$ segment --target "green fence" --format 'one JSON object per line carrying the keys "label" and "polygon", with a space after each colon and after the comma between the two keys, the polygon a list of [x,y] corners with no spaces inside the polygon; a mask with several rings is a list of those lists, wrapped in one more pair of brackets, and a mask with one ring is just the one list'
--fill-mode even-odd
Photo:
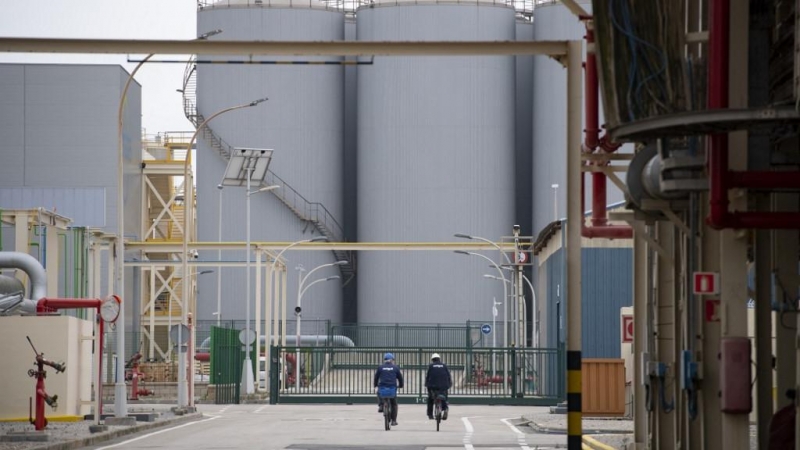
{"label": "green fence", "polygon": [[[557,349],[427,348],[420,347],[414,348],[390,348],[405,378],[405,388],[398,391],[398,401],[409,403],[424,402],[427,394],[424,386],[426,370],[432,353],[439,353],[450,369],[453,379],[450,395],[452,403],[554,405],[565,398],[565,369],[563,351]],[[376,401],[373,384],[374,374],[388,348],[384,347],[273,347],[270,375],[270,403],[290,402],[301,403],[324,402],[362,403]],[[300,381],[296,381],[294,363],[299,353]],[[285,369],[280,376],[279,366]]]}

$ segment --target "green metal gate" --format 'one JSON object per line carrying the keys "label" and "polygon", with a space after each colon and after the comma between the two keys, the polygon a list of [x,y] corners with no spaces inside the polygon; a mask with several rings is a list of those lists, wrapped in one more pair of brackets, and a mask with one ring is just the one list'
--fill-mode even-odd
{"label": "green metal gate", "polygon": [[[240,389],[245,352],[243,346],[238,339],[240,330],[211,327],[210,384],[215,386],[215,404],[240,404]],[[251,354],[251,359],[255,364],[255,348]]]}
{"label": "green metal gate", "polygon": [[[558,349],[435,348],[318,347],[273,347],[270,375],[270,403],[376,403],[373,377],[385,351],[395,354],[396,362],[403,372],[406,387],[398,392],[398,401],[402,403],[421,403],[426,401],[425,376],[431,353],[439,353],[451,371],[453,386],[449,393],[452,404],[485,404],[554,405],[565,398],[565,365],[562,351]],[[296,381],[294,363],[299,354],[300,379]],[[281,376],[278,367],[284,368]]]}

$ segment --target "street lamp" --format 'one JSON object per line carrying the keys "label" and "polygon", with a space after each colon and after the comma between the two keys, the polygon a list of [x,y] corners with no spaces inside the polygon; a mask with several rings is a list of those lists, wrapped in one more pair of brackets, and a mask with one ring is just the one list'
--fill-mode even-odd
{"label": "street lamp", "polygon": [[553,202],[554,210],[554,221],[558,221],[558,208],[557,193],[559,186],[559,184],[552,184],[551,187],[553,189],[554,195],[554,204]]}
{"label": "street lamp", "polygon": [[232,152],[221,185],[226,186],[245,186],[246,202],[246,294],[245,298],[246,308],[246,342],[242,343],[246,346],[246,352],[243,364],[242,383],[242,388],[248,395],[254,393],[254,375],[250,355],[253,336],[250,326],[251,319],[250,314],[250,306],[251,302],[250,293],[251,254],[250,241],[250,195],[260,192],[276,189],[277,185],[263,187],[251,192],[251,185],[253,181],[261,183],[265,177],[272,158],[273,150],[266,149],[237,148]]}
{"label": "street lamp", "polygon": [[507,347],[508,349],[508,334],[507,330],[508,322],[508,313],[507,309],[508,297],[506,283],[508,281],[504,276],[501,268],[490,258],[484,255],[478,253],[459,250],[455,250],[454,253],[480,257],[489,261],[492,266],[495,267],[504,283],[503,284],[504,299],[503,303],[504,315],[504,374],[503,378],[504,394],[506,396],[508,387],[507,382],[508,358]]}
{"label": "street lamp", "polygon": [[[187,153],[184,159],[184,172],[183,176],[184,202],[183,232],[182,247],[182,273],[184,277],[188,272],[188,243],[190,227],[189,220],[192,215],[193,203],[193,189],[188,174],[191,157],[191,151],[196,138],[202,129],[213,119],[225,113],[249,107],[253,107],[267,100],[267,98],[262,98],[247,103],[226,108],[216,112],[206,119],[199,125],[189,141],[187,148]],[[186,403],[186,390],[185,369],[186,361],[182,352],[179,356],[178,406],[183,407]],[[183,307],[182,306],[181,324],[185,324],[187,316],[187,307],[189,293],[188,284],[182,281],[182,291],[181,296]],[[181,338],[180,331],[177,337]]]}
{"label": "street lamp", "polygon": [[[116,274],[116,289],[119,295],[125,296],[123,275],[124,267],[124,167],[123,130],[123,111],[128,89],[136,73],[155,54],[151,53],[141,60],[130,74],[123,88],[118,107],[117,192],[117,234],[115,266]],[[124,368],[125,356],[125,308],[121,308],[117,321],[118,325],[117,342],[117,363],[115,381],[115,417],[127,417],[127,387],[125,383],[125,372]],[[222,32],[219,28],[199,36],[196,40],[204,40]]]}
{"label": "street lamp", "polygon": [[[533,335],[533,340],[532,345],[534,348],[538,347],[538,330],[537,332],[538,309],[536,293],[531,282],[528,277],[524,274],[522,274],[522,279],[526,282],[530,289],[532,294],[532,306],[533,310],[532,317],[533,325],[532,329]],[[512,271],[513,269],[509,267],[503,267],[504,270]],[[526,313],[522,317],[527,318]],[[527,332],[527,328],[526,326],[525,332]],[[527,335],[525,340],[527,341]]]}
{"label": "street lamp", "polygon": [[[478,236],[470,235],[462,233],[455,233],[453,237],[472,240],[478,240],[489,244],[498,249],[505,259],[507,264],[512,264],[512,263],[509,257],[497,243],[488,239]],[[513,324],[510,328],[513,336],[517,336],[517,322],[514,318],[515,313],[514,309],[517,302],[513,302],[511,312]],[[511,286],[512,297],[516,298],[516,285],[512,283]],[[504,329],[504,334],[509,333],[505,326],[508,326],[508,320],[506,314]],[[508,298],[504,298],[504,304],[508,301]],[[508,309],[504,306],[504,313]]]}
{"label": "street lamp", "polygon": [[301,276],[304,269],[301,265],[296,268],[300,272],[298,278],[298,296],[295,311],[297,317],[296,330],[295,372],[295,388],[299,392],[300,384],[300,359],[299,350],[301,339],[302,297],[306,290],[318,282],[328,281],[341,278],[338,276],[331,276],[326,278],[318,279],[312,282],[304,288],[303,286],[313,272],[326,267],[345,265],[348,261],[337,261],[337,262],[319,265],[310,271],[305,276]]}
{"label": "street lamp", "polygon": [[[217,328],[221,327],[222,310],[221,309],[221,274],[222,270],[221,261],[221,246],[218,250],[218,260],[219,264],[217,268],[218,271],[217,276],[217,308],[216,312],[217,318]],[[222,184],[218,184],[217,187],[219,195],[218,198],[218,243],[221,243],[222,239],[222,195],[224,187]]]}

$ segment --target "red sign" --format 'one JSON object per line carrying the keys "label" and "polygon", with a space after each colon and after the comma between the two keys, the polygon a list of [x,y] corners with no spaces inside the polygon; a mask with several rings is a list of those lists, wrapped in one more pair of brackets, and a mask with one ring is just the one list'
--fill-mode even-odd
{"label": "red sign", "polygon": [[718,294],[719,284],[719,274],[714,272],[695,272],[693,280],[693,292],[695,295],[714,294]]}
{"label": "red sign", "polygon": [[720,322],[720,299],[706,299],[705,304],[705,322]]}
{"label": "red sign", "polygon": [[622,343],[632,343],[634,336],[634,324],[632,315],[623,315],[621,317]]}

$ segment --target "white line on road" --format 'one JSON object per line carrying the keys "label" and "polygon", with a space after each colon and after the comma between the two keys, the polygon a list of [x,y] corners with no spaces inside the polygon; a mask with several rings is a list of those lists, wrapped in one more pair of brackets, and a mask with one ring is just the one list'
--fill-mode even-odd
{"label": "white line on road", "polygon": [[154,432],[115,444],[98,448],[97,450],[103,450],[112,448],[116,447],[153,436],[163,433],[175,430],[181,428],[197,424],[213,420],[218,418],[221,416],[214,416],[207,419],[188,423],[158,431]]}
{"label": "white line on road", "polygon": [[271,405],[265,405],[255,410],[254,413],[259,413],[270,406]]}
{"label": "white line on road", "polygon": [[474,429],[470,422],[469,423],[468,417],[462,417],[462,421],[464,425],[466,432],[463,439],[463,443],[466,450],[474,450],[472,443],[471,445],[471,440]]}
{"label": "white line on road", "polygon": [[508,421],[512,419],[502,419],[500,420],[513,430],[512,431],[517,434],[518,443],[522,450],[530,450],[527,444],[525,437],[525,433],[520,430],[515,426]]}

